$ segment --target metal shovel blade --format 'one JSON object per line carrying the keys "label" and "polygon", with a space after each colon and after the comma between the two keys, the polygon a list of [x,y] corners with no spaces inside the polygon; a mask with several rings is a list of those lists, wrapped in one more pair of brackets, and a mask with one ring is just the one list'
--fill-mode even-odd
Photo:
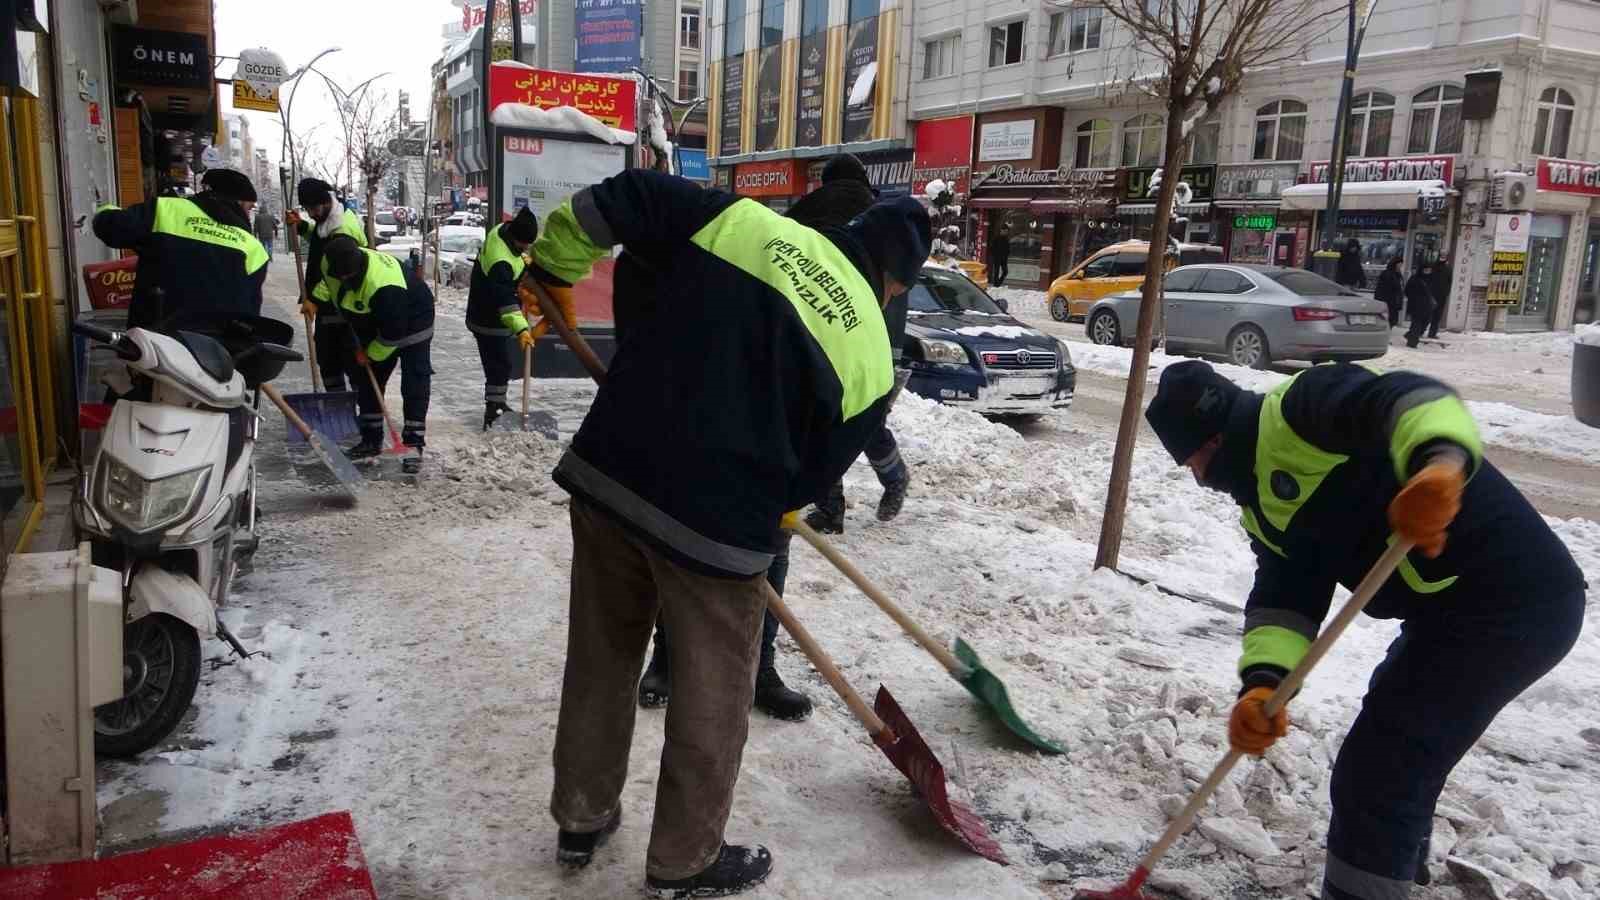
{"label": "metal shovel blade", "polygon": [[[284,399],[316,434],[320,434],[336,447],[359,436],[357,417],[356,393],[352,391],[340,392],[284,394]],[[305,437],[298,429],[290,428],[287,432],[288,444],[292,447],[305,443]]]}
{"label": "metal shovel blade", "polygon": [[504,412],[491,425],[490,430],[497,432],[522,432],[533,431],[550,440],[559,440],[558,422],[554,414],[544,410],[534,409],[524,415],[511,411]]}
{"label": "metal shovel blade", "polygon": [[880,685],[874,704],[874,710],[894,737],[892,741],[878,740],[879,747],[889,759],[915,786],[933,813],[938,824],[979,855],[1003,865],[1010,864],[1003,850],[990,834],[984,821],[968,807],[949,798],[943,767],[904,712],[885,687]]}
{"label": "metal shovel blade", "polygon": [[1052,754],[1064,754],[1064,748],[1040,735],[1025,722],[1014,709],[1004,685],[996,676],[984,667],[973,649],[958,637],[954,644],[954,653],[968,670],[968,675],[957,679],[972,694],[994,711],[1004,725],[1015,734],[1042,751]]}

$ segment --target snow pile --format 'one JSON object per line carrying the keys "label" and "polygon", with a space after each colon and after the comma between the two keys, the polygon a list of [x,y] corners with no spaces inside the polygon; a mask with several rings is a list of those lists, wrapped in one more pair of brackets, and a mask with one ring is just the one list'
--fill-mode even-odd
{"label": "snow pile", "polygon": [[659,159],[665,160],[669,173],[676,174],[674,155],[665,124],[660,100],[652,100],[649,106],[645,132],[648,144]]}
{"label": "snow pile", "polygon": [[1600,346],[1600,323],[1578,324],[1575,329],[1575,342],[1588,346]]}
{"label": "snow pile", "polygon": [[968,336],[981,337],[985,336],[999,338],[1018,338],[1038,334],[1034,328],[1024,326],[997,325],[999,326],[966,326],[955,329],[955,333]]}
{"label": "snow pile", "polygon": [[587,134],[611,144],[633,144],[638,137],[634,132],[609,127],[592,116],[573,107],[566,106],[547,108],[515,103],[503,103],[495,108],[492,114],[493,123],[497,126],[543,130],[574,134]]}
{"label": "snow pile", "polygon": [[991,297],[1006,300],[1011,314],[1025,320],[1050,320],[1045,293],[1035,290],[1011,287],[991,287],[986,289]]}

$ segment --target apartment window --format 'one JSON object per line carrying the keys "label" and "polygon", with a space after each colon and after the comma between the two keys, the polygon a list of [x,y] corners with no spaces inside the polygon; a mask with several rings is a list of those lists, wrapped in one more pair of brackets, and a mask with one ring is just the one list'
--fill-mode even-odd
{"label": "apartment window", "polygon": [[701,18],[700,9],[696,7],[685,7],[680,15],[680,46],[685,49],[692,49],[697,50],[701,48]]}
{"label": "apartment window", "polygon": [[1410,129],[1407,144],[1407,153],[1430,153],[1452,154],[1460,152],[1462,143],[1462,88],[1450,85],[1443,85],[1424,90],[1413,97]]}
{"label": "apartment window", "polygon": [[1568,152],[1575,105],[1572,95],[1563,89],[1549,87],[1541,94],[1538,105],[1534,141],[1532,151],[1535,155],[1546,155],[1565,158]]}
{"label": "apartment window", "polygon": [[1347,133],[1348,148],[1347,157],[1386,157],[1389,152],[1395,105],[1395,98],[1390,94],[1379,92],[1367,92],[1355,96],[1352,101]]}
{"label": "apartment window", "polygon": [[1122,165],[1130,167],[1148,167],[1160,165],[1162,158],[1164,127],[1163,120],[1158,116],[1148,114],[1132,117],[1123,124]]}
{"label": "apartment window", "polygon": [[1217,163],[1220,140],[1221,122],[1214,119],[1199,124],[1193,129],[1189,158],[1190,163],[1195,165],[1212,164]]}
{"label": "apartment window", "polygon": [[1098,49],[1101,45],[1103,10],[1099,7],[1077,7],[1069,11],[1057,12],[1051,16],[1048,46],[1050,55]]}
{"label": "apartment window", "polygon": [[1021,63],[1025,58],[1025,43],[1026,19],[990,27],[988,67],[992,68]]}
{"label": "apartment window", "polygon": [[954,34],[924,42],[924,58],[923,79],[937,78],[956,74],[960,35]]}
{"label": "apartment window", "polygon": [[1254,141],[1252,158],[1258,160],[1300,160],[1303,154],[1307,119],[1307,108],[1305,104],[1294,100],[1282,100],[1264,105],[1257,110]]}
{"label": "apartment window", "polygon": [[699,94],[699,75],[698,68],[690,66],[680,68],[678,73],[677,88],[677,94],[680,101],[691,101],[697,98]]}
{"label": "apartment window", "polygon": [[1110,120],[1094,119],[1080,124],[1075,130],[1075,141],[1074,168],[1109,168],[1113,166],[1113,126]]}
{"label": "apartment window", "polygon": [[745,21],[747,0],[726,0],[725,13],[725,51],[724,56],[728,58],[736,57],[745,51]]}

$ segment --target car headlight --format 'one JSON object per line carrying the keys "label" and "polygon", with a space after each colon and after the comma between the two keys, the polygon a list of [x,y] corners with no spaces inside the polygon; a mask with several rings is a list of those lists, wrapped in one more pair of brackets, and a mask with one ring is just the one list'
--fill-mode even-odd
{"label": "car headlight", "polygon": [[965,364],[970,361],[964,347],[958,343],[951,341],[931,339],[918,339],[923,358],[928,362],[943,363]]}
{"label": "car headlight", "polygon": [[1071,354],[1066,342],[1057,338],[1058,354],[1058,362],[1060,366],[1064,367],[1072,364]]}
{"label": "car headlight", "polygon": [[209,469],[201,468],[153,480],[144,479],[125,465],[109,457],[104,460],[101,481],[102,507],[106,513],[128,528],[137,531],[150,531],[175,521],[191,510],[201,492]]}

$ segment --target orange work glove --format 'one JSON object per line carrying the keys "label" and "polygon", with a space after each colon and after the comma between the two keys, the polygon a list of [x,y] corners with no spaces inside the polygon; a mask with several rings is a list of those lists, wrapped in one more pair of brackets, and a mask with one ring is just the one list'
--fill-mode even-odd
{"label": "orange work glove", "polygon": [[365,367],[370,365],[370,359],[364,348],[358,346],[355,350],[355,358],[359,365]]}
{"label": "orange work glove", "polygon": [[285,224],[291,228],[296,228],[302,220],[300,213],[297,209],[290,209],[285,214]]}
{"label": "orange work glove", "polygon": [[1264,706],[1275,690],[1267,687],[1255,687],[1247,691],[1237,700],[1230,716],[1228,730],[1230,746],[1236,751],[1260,757],[1278,738],[1286,734],[1289,722],[1286,709],[1281,709],[1271,718],[1267,717]]}
{"label": "orange work glove", "polygon": [[519,345],[522,350],[529,350],[534,347],[536,340],[531,328],[523,330],[517,334]]}
{"label": "orange work glove", "polygon": [[[543,311],[538,300],[538,295],[532,285],[522,284],[518,287],[519,299],[524,315],[531,320],[536,316],[541,318],[532,328],[535,339],[549,332],[553,326],[543,318]],[[572,286],[556,285],[541,281],[540,285],[556,303],[566,323],[576,328],[576,313]]]}
{"label": "orange work glove", "polygon": [[303,317],[309,319],[315,318],[317,314],[317,308],[316,304],[308,299],[302,299],[300,306],[300,310]]}
{"label": "orange work glove", "polygon": [[1446,531],[1460,510],[1466,474],[1458,460],[1444,460],[1427,464],[1410,479],[1389,505],[1388,515],[1391,526],[1398,538],[1413,542],[1424,555],[1430,558],[1437,557],[1444,549],[1447,537]]}
{"label": "orange work glove", "polygon": [[790,531],[796,531],[800,522],[800,514],[802,510],[793,510],[783,514],[780,521],[780,528]]}

